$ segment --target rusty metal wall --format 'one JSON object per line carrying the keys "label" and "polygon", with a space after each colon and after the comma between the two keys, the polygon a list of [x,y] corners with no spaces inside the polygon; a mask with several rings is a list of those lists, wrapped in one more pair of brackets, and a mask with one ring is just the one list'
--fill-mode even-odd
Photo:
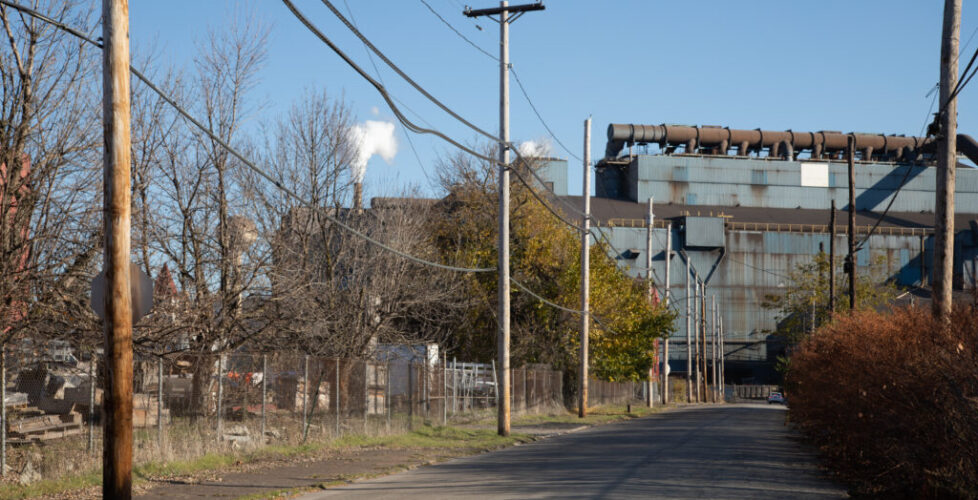
{"label": "rusty metal wall", "polygon": [[[777,311],[761,307],[766,294],[783,294],[790,281],[787,277],[792,270],[811,261],[821,248],[828,251],[830,234],[818,232],[745,231],[727,229],[725,236],[725,256],[720,260],[720,250],[685,249],[693,268],[704,277],[719,259],[719,264],[709,284],[708,294],[716,294],[722,313],[728,351],[737,350],[727,359],[734,362],[751,362],[770,361],[768,332],[776,328]],[[917,286],[921,279],[921,237],[917,235],[884,235],[873,235],[856,257],[858,273],[868,273],[873,262],[879,264],[880,272],[900,286]],[[606,227],[602,228],[615,248],[622,253],[611,255],[628,274],[637,278],[645,278],[646,229],[638,227]],[[963,231],[957,239],[955,271],[959,287],[973,288],[978,250],[969,231]],[[685,312],[685,265],[682,257],[675,255],[670,278],[673,307],[680,313]],[[664,281],[666,228],[655,228],[653,232],[653,273],[661,296]],[[675,373],[683,371],[678,360],[685,360],[685,317],[681,315],[671,344],[670,355]],[[684,234],[680,219],[675,221],[673,231],[674,251],[683,248]],[[926,238],[925,243],[924,273],[930,274],[932,239]],[[846,234],[837,234],[835,243],[840,252],[838,259],[841,274],[841,253],[846,243]]]}

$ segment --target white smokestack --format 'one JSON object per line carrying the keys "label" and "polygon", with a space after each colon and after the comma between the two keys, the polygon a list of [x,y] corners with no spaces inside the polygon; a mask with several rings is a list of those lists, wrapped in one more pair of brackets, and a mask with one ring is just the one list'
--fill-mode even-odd
{"label": "white smokestack", "polygon": [[521,143],[518,148],[521,155],[528,158],[543,158],[552,156],[552,147],[549,141],[545,140],[539,141],[528,140]]}
{"label": "white smokestack", "polygon": [[397,153],[398,146],[395,134],[395,125],[391,122],[369,120],[361,124],[354,125],[350,130],[351,139],[357,152],[351,165],[353,180],[356,184],[362,182],[365,174],[368,161],[373,155],[379,155],[389,164]]}

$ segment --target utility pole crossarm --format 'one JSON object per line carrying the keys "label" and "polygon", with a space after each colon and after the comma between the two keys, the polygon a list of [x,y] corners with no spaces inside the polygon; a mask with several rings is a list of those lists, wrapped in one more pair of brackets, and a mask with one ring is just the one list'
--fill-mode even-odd
{"label": "utility pole crossarm", "polygon": [[491,8],[477,9],[466,8],[463,12],[464,15],[471,18],[486,16],[498,15],[504,12],[511,14],[518,14],[507,21],[512,22],[523,13],[533,11],[545,10],[545,6],[541,1],[536,3],[511,6],[503,6]]}

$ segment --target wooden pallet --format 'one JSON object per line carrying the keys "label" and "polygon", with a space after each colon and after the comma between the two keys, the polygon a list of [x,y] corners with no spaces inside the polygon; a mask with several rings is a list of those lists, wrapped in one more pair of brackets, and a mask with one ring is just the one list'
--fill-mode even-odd
{"label": "wooden pallet", "polygon": [[81,433],[83,430],[81,414],[73,412],[66,414],[46,414],[34,408],[30,408],[25,412],[19,413],[18,418],[11,420],[8,426],[8,442],[15,444],[21,444],[62,438],[67,436]]}

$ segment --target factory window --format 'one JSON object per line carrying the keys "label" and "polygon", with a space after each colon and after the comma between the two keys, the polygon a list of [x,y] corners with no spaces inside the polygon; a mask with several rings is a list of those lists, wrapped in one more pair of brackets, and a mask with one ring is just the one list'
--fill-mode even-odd
{"label": "factory window", "polygon": [[758,185],[767,185],[767,170],[751,170],[751,184]]}

